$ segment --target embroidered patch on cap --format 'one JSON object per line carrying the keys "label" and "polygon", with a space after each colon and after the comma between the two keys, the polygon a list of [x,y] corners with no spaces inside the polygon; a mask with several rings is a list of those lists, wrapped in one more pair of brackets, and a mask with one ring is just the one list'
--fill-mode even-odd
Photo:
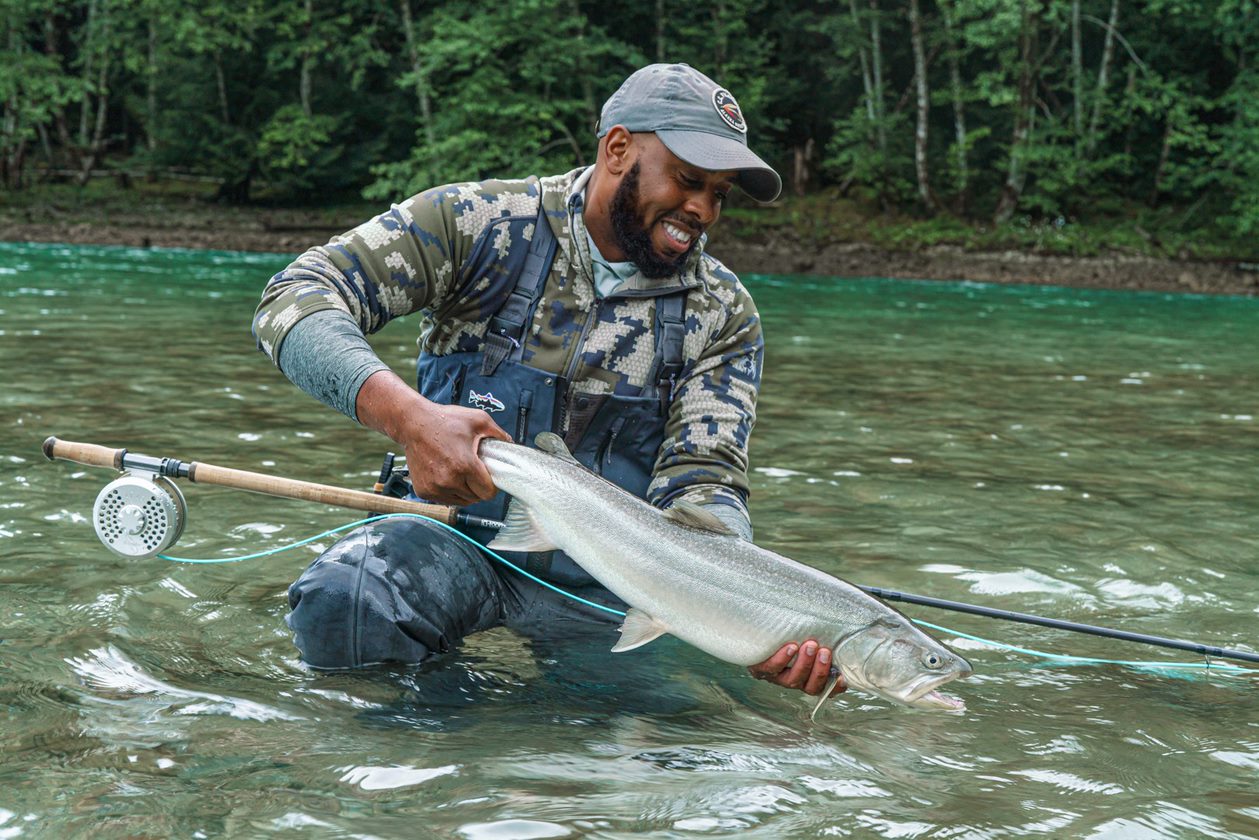
{"label": "embroidered patch on cap", "polygon": [[732,94],[727,90],[719,88],[713,92],[712,97],[714,106],[721,119],[733,129],[742,133],[747,133],[747,126],[740,108]]}

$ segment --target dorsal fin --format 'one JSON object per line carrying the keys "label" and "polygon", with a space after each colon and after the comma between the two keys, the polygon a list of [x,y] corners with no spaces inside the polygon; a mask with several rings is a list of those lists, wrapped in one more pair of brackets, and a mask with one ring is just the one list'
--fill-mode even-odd
{"label": "dorsal fin", "polygon": [[538,449],[570,463],[580,465],[578,461],[571,453],[561,437],[553,432],[542,432],[535,437],[534,443]]}
{"label": "dorsal fin", "polygon": [[738,536],[729,526],[712,513],[693,503],[686,501],[677,501],[668,509],[664,511],[664,516],[678,524],[726,536]]}

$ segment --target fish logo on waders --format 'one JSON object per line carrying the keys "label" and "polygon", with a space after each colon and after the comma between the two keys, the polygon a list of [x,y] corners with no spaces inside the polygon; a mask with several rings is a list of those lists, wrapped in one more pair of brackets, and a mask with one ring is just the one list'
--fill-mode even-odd
{"label": "fish logo on waders", "polygon": [[481,395],[470,389],[469,396],[469,402],[471,407],[483,410],[490,413],[499,412],[505,410],[505,406],[503,402],[493,396],[492,392],[487,392]]}

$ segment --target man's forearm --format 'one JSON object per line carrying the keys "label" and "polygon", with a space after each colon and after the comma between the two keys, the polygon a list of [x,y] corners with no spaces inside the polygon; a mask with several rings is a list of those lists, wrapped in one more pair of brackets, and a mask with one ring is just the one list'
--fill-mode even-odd
{"label": "man's forearm", "polygon": [[356,404],[359,392],[366,380],[374,373],[389,368],[376,356],[353,318],[338,310],[322,310],[311,314],[299,321],[288,332],[281,347],[277,363],[281,371],[302,390],[353,419],[359,420]]}

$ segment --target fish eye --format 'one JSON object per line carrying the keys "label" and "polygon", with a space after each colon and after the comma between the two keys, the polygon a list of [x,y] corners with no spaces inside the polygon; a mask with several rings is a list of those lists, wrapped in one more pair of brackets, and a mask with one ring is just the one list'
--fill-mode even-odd
{"label": "fish eye", "polygon": [[943,658],[935,653],[927,653],[923,658],[923,663],[927,668],[934,669],[939,669],[943,664]]}

